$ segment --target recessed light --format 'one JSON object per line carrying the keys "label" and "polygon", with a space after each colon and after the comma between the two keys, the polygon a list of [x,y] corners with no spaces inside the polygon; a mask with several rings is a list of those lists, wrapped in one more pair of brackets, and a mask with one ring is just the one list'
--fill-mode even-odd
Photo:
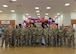
{"label": "recessed light", "polygon": [[57,13],[57,15],[60,15],[60,13]]}
{"label": "recessed light", "polygon": [[30,18],[32,16],[27,16]]}
{"label": "recessed light", "polygon": [[37,13],[41,11],[36,11]]}
{"label": "recessed light", "polygon": [[49,15],[49,13],[45,13],[45,15]]}
{"label": "recessed light", "polygon": [[0,9],[0,14],[2,12]]}
{"label": "recessed light", "polygon": [[15,12],[15,10],[11,10],[11,12]]}
{"label": "recessed light", "polygon": [[35,9],[39,9],[39,7],[35,7]]}
{"label": "recessed light", "polygon": [[25,14],[28,16],[30,14]]}
{"label": "recessed light", "polygon": [[48,16],[45,16],[46,19]]}
{"label": "recessed light", "polygon": [[41,15],[39,13],[36,15]]}
{"label": "recessed light", "polygon": [[13,1],[18,1],[16,0],[10,0]]}
{"label": "recessed light", "polygon": [[4,7],[8,7],[8,5],[1,5]]}
{"label": "recessed light", "polygon": [[70,6],[70,3],[65,3],[65,6]]}
{"label": "recessed light", "polygon": [[41,17],[39,16],[38,16],[39,18]]}
{"label": "recessed light", "polygon": [[58,16],[55,16],[56,19]]}
{"label": "recessed light", "polygon": [[51,9],[51,7],[46,7],[46,9]]}

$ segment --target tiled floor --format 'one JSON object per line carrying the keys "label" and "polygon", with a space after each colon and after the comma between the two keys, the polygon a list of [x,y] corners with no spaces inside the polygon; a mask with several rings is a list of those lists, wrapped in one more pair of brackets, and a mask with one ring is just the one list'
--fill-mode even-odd
{"label": "tiled floor", "polygon": [[21,47],[17,48],[0,48],[0,54],[76,54],[76,49],[70,48],[64,48],[52,47]]}

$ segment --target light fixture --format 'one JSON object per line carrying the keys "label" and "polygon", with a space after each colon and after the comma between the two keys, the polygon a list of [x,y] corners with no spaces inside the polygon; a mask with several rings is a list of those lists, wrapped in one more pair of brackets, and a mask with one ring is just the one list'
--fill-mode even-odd
{"label": "light fixture", "polygon": [[65,6],[70,6],[70,3],[65,3]]}
{"label": "light fixture", "polygon": [[46,9],[51,9],[51,7],[46,7]]}
{"label": "light fixture", "polygon": [[28,16],[30,14],[25,14]]}
{"label": "light fixture", "polygon": [[27,16],[30,18],[32,16]]}
{"label": "light fixture", "polygon": [[1,5],[4,7],[8,7],[8,5]]}
{"label": "light fixture", "polygon": [[45,16],[45,18],[48,18],[48,16]]}
{"label": "light fixture", "polygon": [[49,15],[49,13],[45,13],[45,15]]}
{"label": "light fixture", "polygon": [[10,0],[13,1],[18,1],[16,0]]}
{"label": "light fixture", "polygon": [[39,7],[35,7],[35,9],[39,9]]}
{"label": "light fixture", "polygon": [[39,16],[38,16],[39,18],[41,17]]}
{"label": "light fixture", "polygon": [[36,11],[38,13],[41,11]]}
{"label": "light fixture", "polygon": [[41,15],[39,13],[36,15]]}
{"label": "light fixture", "polygon": [[11,10],[11,12],[15,12],[15,10]]}
{"label": "light fixture", "polygon": [[60,15],[60,13],[57,13],[57,15]]}
{"label": "light fixture", "polygon": [[0,14],[2,12],[0,9]]}
{"label": "light fixture", "polygon": [[56,19],[58,16],[55,16]]}

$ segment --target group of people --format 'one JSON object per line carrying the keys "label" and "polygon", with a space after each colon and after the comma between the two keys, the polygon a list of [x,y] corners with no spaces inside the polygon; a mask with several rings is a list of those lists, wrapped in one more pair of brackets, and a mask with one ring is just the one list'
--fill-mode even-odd
{"label": "group of people", "polygon": [[74,40],[75,42],[74,34],[74,30],[71,26],[68,28],[64,28],[66,27],[62,26],[59,28],[58,29],[58,25],[57,25],[53,27],[46,27],[48,26],[41,27],[39,28],[35,26],[34,28],[34,26],[28,27],[24,28],[26,27],[16,26],[18,27],[12,26],[4,26],[2,30],[2,43],[1,47],[3,47],[4,42],[5,44],[5,46],[8,47],[12,47],[27,46],[36,46],[40,45],[47,46],[58,46],[58,47],[62,46],[67,47],[65,46],[71,47],[75,47],[75,43]]}

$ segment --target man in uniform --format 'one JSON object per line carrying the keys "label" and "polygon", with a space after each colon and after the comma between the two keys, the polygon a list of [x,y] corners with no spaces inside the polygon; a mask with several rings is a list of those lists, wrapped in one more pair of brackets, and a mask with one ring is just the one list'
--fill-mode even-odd
{"label": "man in uniform", "polygon": [[70,28],[69,28],[67,33],[68,35],[68,46],[71,47],[71,46],[75,47],[75,44],[74,39],[75,41],[74,34],[74,30],[71,25]]}
{"label": "man in uniform", "polygon": [[54,40],[53,38],[54,43],[53,41],[54,45],[54,46],[58,46],[59,42],[58,30],[58,25],[56,25],[53,29],[53,34]]}
{"label": "man in uniform", "polygon": [[1,46],[2,48],[5,40],[6,32],[6,26],[4,26],[2,30],[2,41]]}

